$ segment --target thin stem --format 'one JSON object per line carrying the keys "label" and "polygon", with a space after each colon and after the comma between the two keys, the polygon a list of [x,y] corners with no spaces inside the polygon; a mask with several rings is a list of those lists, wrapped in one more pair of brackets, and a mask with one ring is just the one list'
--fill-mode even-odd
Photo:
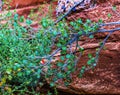
{"label": "thin stem", "polygon": [[120,22],[108,22],[110,23],[105,23],[99,24],[99,26],[103,26],[114,25],[119,25],[120,23]]}
{"label": "thin stem", "polygon": [[79,2],[69,9],[70,10],[66,12],[62,17],[57,20],[54,24],[56,24],[62,20],[64,18],[69,15],[72,10],[76,7],[84,2],[84,0],[81,1],[81,0]]}
{"label": "thin stem", "polygon": [[91,65],[93,66],[89,66],[91,67],[85,69],[85,71],[89,70],[96,66],[98,62],[98,60],[100,53],[104,46],[107,40],[114,31],[112,31],[112,33],[111,31],[103,41],[102,44],[99,49],[97,53],[96,52],[95,63]]}

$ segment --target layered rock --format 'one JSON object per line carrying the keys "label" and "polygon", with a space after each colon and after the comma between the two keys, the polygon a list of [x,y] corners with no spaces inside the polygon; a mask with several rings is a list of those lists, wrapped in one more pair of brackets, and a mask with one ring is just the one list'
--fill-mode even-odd
{"label": "layered rock", "polygon": [[[77,78],[76,74],[80,73],[76,71],[74,75],[73,76],[73,81],[68,87],[60,86],[58,88],[66,92],[70,92],[74,94],[83,94],[81,93],[89,94],[120,94],[120,31],[116,31],[111,35],[105,45],[105,47],[101,52],[99,57],[99,61],[97,65],[93,70],[87,71],[85,73],[82,78]],[[103,1],[98,0],[98,5],[97,3],[96,7],[92,8],[82,11],[77,11],[70,14],[67,18],[68,21],[75,20],[79,18],[84,19],[82,20],[90,19],[93,21],[98,21],[99,19],[103,19],[103,22],[107,22],[120,21],[120,1],[118,0],[109,0]],[[84,41],[80,42],[81,46],[85,48],[85,51],[83,57],[80,59],[77,67],[78,69],[85,65],[88,59],[87,54],[90,53],[94,54],[95,52],[95,48],[99,48],[98,41],[102,41],[107,35],[109,33],[100,33],[94,36],[96,37],[92,40],[84,38]],[[120,25],[114,26],[115,25],[108,27],[109,26],[103,28],[110,29],[120,27]],[[116,6],[116,10],[113,10],[113,6]],[[112,14],[111,15],[109,18],[108,14]]]}
{"label": "layered rock", "polygon": [[51,0],[6,0],[6,2],[10,2],[9,3],[12,8],[18,7],[22,7],[34,4],[39,3],[47,2]]}
{"label": "layered rock", "polygon": [[[73,78],[73,82],[67,87],[61,86],[57,88],[60,89],[63,91],[67,92],[71,92],[73,94],[83,94],[81,93],[88,94],[120,94],[120,41],[118,42],[109,42],[105,45],[107,49],[102,51],[99,57],[99,61],[97,65],[93,70],[87,71],[85,73],[82,78],[77,78],[77,76],[75,74],[78,74],[78,72],[75,72]],[[93,49],[94,49],[99,46],[98,45],[97,43],[88,43],[83,45],[87,50],[85,51],[85,55],[82,57],[78,64],[77,68],[81,68],[82,66],[86,64],[87,57],[87,53],[89,52],[93,53]]]}

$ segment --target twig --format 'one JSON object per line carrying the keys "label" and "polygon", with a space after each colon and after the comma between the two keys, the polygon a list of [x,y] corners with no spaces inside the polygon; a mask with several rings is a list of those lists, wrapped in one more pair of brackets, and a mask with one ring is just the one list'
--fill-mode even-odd
{"label": "twig", "polygon": [[105,29],[99,29],[97,32],[101,33],[100,32],[102,33],[103,32],[112,32],[119,31],[120,29],[120,28],[117,28],[109,30]]}
{"label": "twig", "polygon": [[85,69],[86,71],[91,69],[97,65],[98,61],[99,55],[105,44],[107,40],[114,31],[115,30],[111,31],[103,41],[102,44],[99,49],[97,53],[96,52],[95,63],[93,63],[91,67]]}
{"label": "twig", "polygon": [[119,25],[120,23],[120,22],[111,22],[109,23],[105,23],[99,24],[100,27],[104,26],[113,25]]}
{"label": "twig", "polygon": [[[57,20],[54,24],[57,24],[59,22],[68,15],[69,15],[72,10],[76,7],[84,2],[84,0],[81,1],[81,0],[79,2],[69,9],[70,10],[66,12],[62,17]],[[83,7],[85,7],[84,5]]]}

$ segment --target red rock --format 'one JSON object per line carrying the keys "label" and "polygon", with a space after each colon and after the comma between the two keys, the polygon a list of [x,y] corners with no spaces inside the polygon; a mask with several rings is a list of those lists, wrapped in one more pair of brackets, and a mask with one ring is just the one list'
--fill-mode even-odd
{"label": "red rock", "polygon": [[[105,45],[106,49],[101,51],[98,63],[94,70],[92,70],[86,71],[82,78],[78,78],[76,75],[76,74],[80,73],[76,71],[73,76],[73,82],[67,87],[61,86],[57,87],[63,91],[67,92],[71,92],[73,95],[78,94],[80,94],[79,95],[83,93],[88,94],[120,94],[120,31],[116,31],[111,35]],[[90,19],[93,21],[98,21],[99,19],[103,19],[104,22],[111,22],[120,21],[120,0],[97,0],[98,2],[97,6],[93,8],[87,10],[74,12],[69,15],[67,19],[69,21],[74,20],[80,18],[85,19]],[[102,33],[95,35],[95,39],[92,39],[92,41],[85,38],[81,46],[85,48],[85,50],[84,54],[79,61],[77,68],[79,69],[84,65],[85,65],[88,59],[87,54],[90,53],[94,54],[95,52],[95,48],[98,47],[98,42],[96,41],[100,41],[102,40],[106,37],[107,33]],[[120,25],[116,26],[112,26],[108,27],[107,25],[106,29],[110,29],[120,27]],[[112,9],[113,5],[116,5],[116,11],[113,11]],[[108,18],[107,14],[111,14],[113,15],[109,18]],[[88,42],[84,42],[86,39],[87,41]]]}
{"label": "red rock", "polygon": [[[101,55],[100,53],[99,61],[97,65],[94,70],[92,70],[86,71],[82,78],[78,78],[74,75],[78,73],[79,72],[75,72],[73,77],[73,81],[70,85],[70,86],[67,87],[61,86],[57,88],[65,92],[69,92],[73,94],[82,94],[80,93],[89,94],[120,94],[120,41],[118,42],[110,42],[105,45],[107,49],[106,50],[102,50]],[[90,52],[94,53],[93,52],[93,49],[95,48],[90,47],[89,49],[88,46],[88,45],[92,45],[94,43],[87,43],[83,45],[85,46],[84,47],[88,48],[85,52],[85,55],[83,56],[78,64],[77,68],[81,68],[81,66],[86,64],[87,57],[87,53]]]}
{"label": "red rock", "polygon": [[31,5],[33,4],[47,2],[51,0],[6,0],[6,2],[9,2],[11,7],[21,7]]}

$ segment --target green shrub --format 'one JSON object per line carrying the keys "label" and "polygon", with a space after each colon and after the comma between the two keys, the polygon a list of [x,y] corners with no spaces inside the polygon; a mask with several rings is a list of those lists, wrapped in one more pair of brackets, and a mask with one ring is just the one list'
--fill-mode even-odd
{"label": "green shrub", "polygon": [[[13,14],[9,12],[6,14],[5,19],[7,21],[0,25],[0,77],[1,83],[0,81],[1,93],[3,94],[22,93],[20,94],[28,93],[27,87],[35,87],[39,84],[45,83],[43,82],[45,81],[50,82],[51,87],[59,85],[59,81],[62,80],[66,86],[70,84],[72,78],[71,74],[76,70],[77,63],[79,59],[79,57],[83,54],[84,50],[84,48],[83,48],[78,45],[78,41],[80,40],[82,36],[88,36],[90,39],[94,37],[93,34],[97,32],[100,23],[91,22],[90,20],[86,20],[85,24],[81,19],[79,19],[74,22],[70,22],[70,24],[67,24],[64,20],[60,22],[55,25],[53,21],[44,17],[41,21],[41,27],[37,30],[31,27],[32,21],[29,19],[25,19],[23,15],[20,17],[17,13]],[[81,68],[80,73],[78,76],[81,77],[87,69],[95,67],[98,59],[99,52],[101,48],[100,49],[96,54],[98,56],[93,56],[92,54],[88,54],[89,59],[86,65]],[[72,50],[72,44],[75,43],[76,45],[75,50]],[[76,56],[76,52],[80,52],[80,56]],[[104,46],[103,42],[100,46]],[[55,55],[57,54],[61,55],[59,56]],[[21,25],[25,24],[25,26]],[[52,61],[57,60],[54,62]]]}

